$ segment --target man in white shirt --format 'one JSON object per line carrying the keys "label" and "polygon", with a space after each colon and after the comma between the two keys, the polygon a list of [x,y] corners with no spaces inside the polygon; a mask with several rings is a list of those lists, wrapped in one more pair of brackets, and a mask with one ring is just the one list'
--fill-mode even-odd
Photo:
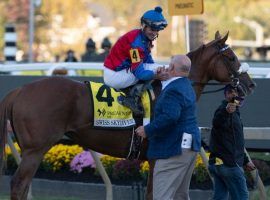
{"label": "man in white shirt", "polygon": [[147,154],[148,159],[156,160],[154,169],[153,180],[153,200],[189,200],[189,186],[196,159],[197,153],[200,151],[201,143],[200,135],[195,114],[196,104],[196,96],[188,77],[191,65],[190,59],[184,55],[177,55],[172,58],[170,65],[167,71],[169,75],[169,79],[162,82],[162,91],[155,105],[154,116],[153,120],[145,126],[141,126],[136,129],[136,133],[140,136],[148,139],[149,143]]}

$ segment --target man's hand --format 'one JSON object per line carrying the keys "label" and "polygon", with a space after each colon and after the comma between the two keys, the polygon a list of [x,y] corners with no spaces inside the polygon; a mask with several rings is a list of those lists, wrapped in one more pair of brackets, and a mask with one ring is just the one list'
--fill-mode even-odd
{"label": "man's hand", "polygon": [[157,74],[162,72],[166,71],[166,70],[165,66],[161,66],[163,67],[158,67],[156,70],[156,72]]}
{"label": "man's hand", "polygon": [[144,126],[139,126],[135,131],[135,133],[139,136],[144,137],[142,138],[146,138],[145,129],[144,131]]}
{"label": "man's hand", "polygon": [[155,77],[153,78],[163,81],[169,79],[169,74],[166,68],[165,67],[165,66],[161,67],[158,67],[156,71]]}
{"label": "man's hand", "polygon": [[232,113],[235,112],[236,108],[236,104],[234,103],[228,103],[226,107],[226,109],[228,113]]}
{"label": "man's hand", "polygon": [[248,162],[244,167],[245,170],[247,171],[251,171],[255,169],[256,169],[256,167],[252,162]]}

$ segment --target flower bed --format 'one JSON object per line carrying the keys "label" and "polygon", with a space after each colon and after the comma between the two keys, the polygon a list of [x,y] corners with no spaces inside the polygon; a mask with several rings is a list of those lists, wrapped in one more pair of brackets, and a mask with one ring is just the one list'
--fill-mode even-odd
{"label": "flower bed", "polygon": [[[35,177],[59,180],[89,182],[103,182],[98,172],[94,161],[89,151],[84,151],[79,145],[67,145],[59,144],[52,147],[45,155],[43,160],[40,165]],[[135,182],[139,182],[146,184],[149,167],[148,162],[145,162],[137,160],[127,160],[99,154],[102,163],[107,173],[114,184],[131,184]],[[212,189],[212,184],[205,167],[200,156],[198,156],[197,159],[191,182],[191,188],[208,189]],[[266,182],[270,183],[270,166],[267,162],[259,160],[253,160],[259,171],[262,179]],[[7,167],[6,174],[13,174],[17,167],[17,166],[8,146],[6,149],[7,157]],[[252,181],[250,175],[247,174],[249,185],[252,186]],[[20,152],[18,145],[15,144],[16,149]]]}

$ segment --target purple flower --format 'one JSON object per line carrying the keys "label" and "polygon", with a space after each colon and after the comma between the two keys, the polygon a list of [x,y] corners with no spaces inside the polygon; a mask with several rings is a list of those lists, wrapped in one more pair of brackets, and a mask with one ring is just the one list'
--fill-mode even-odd
{"label": "purple flower", "polygon": [[82,172],[83,168],[88,167],[94,168],[96,167],[95,162],[92,157],[91,153],[88,151],[84,151],[79,154],[76,155],[73,159],[70,164],[70,169],[75,172],[80,173]]}

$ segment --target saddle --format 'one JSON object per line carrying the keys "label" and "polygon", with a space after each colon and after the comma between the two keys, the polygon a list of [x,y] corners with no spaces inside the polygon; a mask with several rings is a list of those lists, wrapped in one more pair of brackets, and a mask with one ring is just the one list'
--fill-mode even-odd
{"label": "saddle", "polygon": [[101,83],[91,82],[85,82],[90,89],[90,94],[92,98],[93,105],[92,109],[94,113],[94,128],[127,129],[133,129],[132,137],[130,139],[130,143],[129,152],[127,156],[128,159],[135,159],[139,157],[142,142],[142,138],[136,135],[134,131],[138,126],[145,124],[144,122],[150,122],[151,106],[151,93],[148,89],[146,92],[145,88],[139,99],[140,105],[142,107],[143,113],[139,115],[135,113],[128,107],[121,104],[118,99],[122,97],[127,98],[125,97],[131,98],[131,89],[137,96],[138,91],[134,92],[135,89],[131,87],[120,91],[118,91],[106,85]]}

